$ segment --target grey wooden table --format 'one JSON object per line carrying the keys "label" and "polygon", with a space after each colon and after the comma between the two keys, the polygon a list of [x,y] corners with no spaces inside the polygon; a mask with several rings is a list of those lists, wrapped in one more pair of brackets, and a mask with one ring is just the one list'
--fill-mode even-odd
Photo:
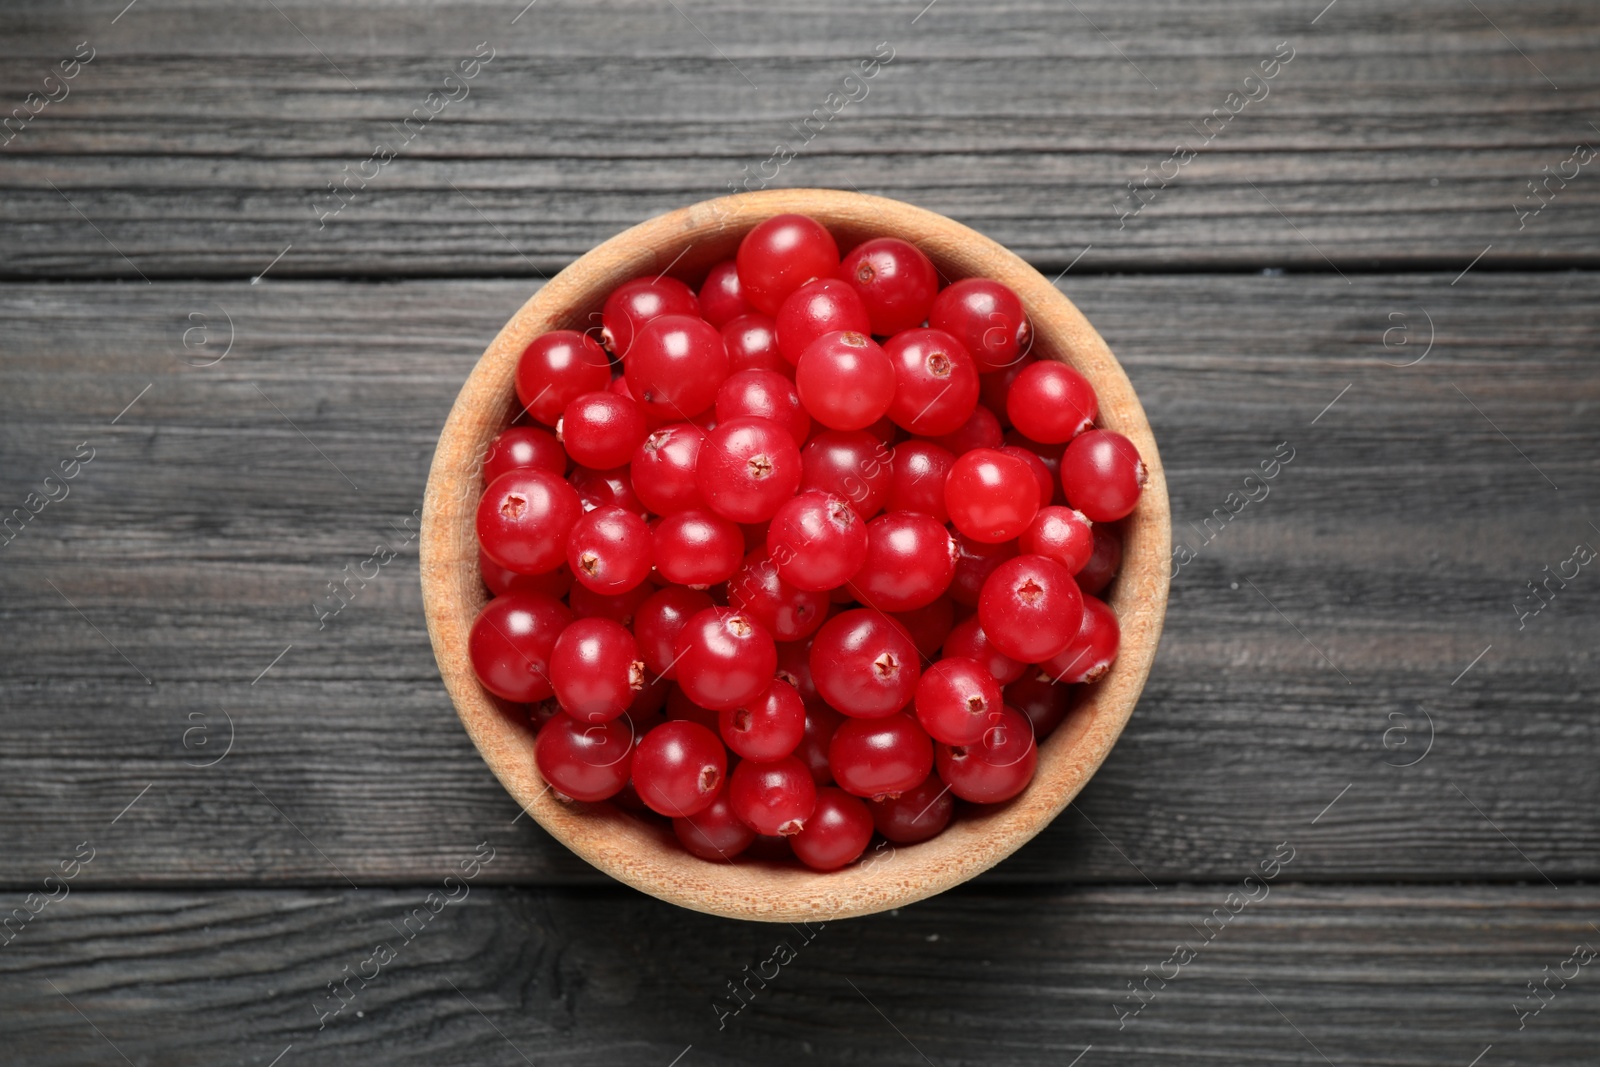
{"label": "grey wooden table", "polygon": [[[1600,381],[1594,354],[1600,242],[1600,6],[1569,0],[1216,0],[937,0],[933,3],[580,0],[452,4],[77,0],[0,5],[0,282],[0,681],[0,1062],[11,1064],[938,1064],[1578,1065],[1600,1060],[1599,574],[1578,546],[1600,545]],[[1145,401],[1168,471],[1181,566],[1157,666],[1128,732],[1078,803],[1015,857],[963,889],[893,914],[802,929],[728,923],[669,907],[602,879],[524,819],[475,755],[444,695],[424,632],[413,542],[324,627],[313,605],[341,570],[405,535],[447,407],[486,340],[544,277],[622,227],[742,183],[860,188],[937,209],[1009,244],[1058,281],[1111,342]],[[1286,444],[1294,455],[1266,497],[1219,521],[1245,472]],[[768,965],[780,941],[796,955],[736,1013],[726,985]],[[816,112],[810,141],[782,168],[766,162]],[[873,53],[893,56],[870,83],[845,78]]]}

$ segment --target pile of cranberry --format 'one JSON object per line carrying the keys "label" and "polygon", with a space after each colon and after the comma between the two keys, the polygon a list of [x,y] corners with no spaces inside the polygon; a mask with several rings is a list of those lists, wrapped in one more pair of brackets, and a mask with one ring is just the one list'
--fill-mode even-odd
{"label": "pile of cranberry", "polygon": [[532,705],[537,769],[560,799],[606,801],[667,817],[684,849],[707,860],[790,855],[819,871],[856,861],[877,831],[894,844],[921,841],[943,831],[959,800],[983,806],[1016,797],[1034,777],[1038,742],[1066,717],[1072,685],[1097,680],[1118,654],[1119,622],[1097,594],[1115,577],[1122,550],[1111,524],[1136,507],[1146,470],[1127,438],[1094,426],[1099,409],[1092,385],[1066,364],[1031,357],[1031,326],[1017,294],[998,282],[969,278],[944,287],[926,254],[896,237],[865,240],[841,259],[834,237],[812,218],[784,214],[757,225],[696,291],[671,276],[623,283],[604,302],[599,340],[567,329],[538,336],[520,357],[514,384],[527,414],[489,446],[476,522],[484,581],[494,595],[471,628],[470,657],[481,684],[504,699]]}

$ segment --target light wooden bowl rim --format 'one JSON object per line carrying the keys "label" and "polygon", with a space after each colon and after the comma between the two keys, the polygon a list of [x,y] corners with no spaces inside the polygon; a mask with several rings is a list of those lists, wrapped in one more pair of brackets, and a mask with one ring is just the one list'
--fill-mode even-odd
{"label": "light wooden bowl rim", "polygon": [[[822,921],[879,912],[930,897],[987,870],[1028,841],[1064,809],[1101,765],[1133,711],[1156,654],[1170,582],[1170,511],[1159,453],[1141,405],[1116,358],[1080,311],[1027,263],[992,240],[943,216],[902,202],[850,192],[800,189],[748,193],[699,203],[649,220],[611,238],[564,269],[521,307],[489,345],[458,395],[438,443],[425,494],[420,543],[421,582],[428,628],[442,677],[463,724],[489,767],[515,800],[551,835],[600,870],[637,889],[686,908],[731,918],[765,921]],[[488,596],[480,583],[474,526],[483,448],[517,410],[512,379],[517,358],[534,336],[552,329],[590,327],[607,291],[623,280],[672,270],[686,274],[731,256],[739,238],[759,221],[784,212],[805,213],[830,227],[844,249],[869,236],[899,236],[923,248],[947,279],[978,276],[999,280],[1018,292],[1034,322],[1037,354],[1065,360],[1088,377],[1098,391],[1102,425],[1133,440],[1149,469],[1149,482],[1134,513],[1122,523],[1125,559],[1109,600],[1122,622],[1122,647],[1115,665],[1043,744],[1034,783],[1013,801],[959,818],[940,836],[917,845],[877,847],[851,868],[829,873],[752,860],[720,865],[692,857],[665,831],[609,804],[564,804],[551,796],[532,759],[533,732],[524,712],[484,691],[474,675],[467,652],[468,629]]]}

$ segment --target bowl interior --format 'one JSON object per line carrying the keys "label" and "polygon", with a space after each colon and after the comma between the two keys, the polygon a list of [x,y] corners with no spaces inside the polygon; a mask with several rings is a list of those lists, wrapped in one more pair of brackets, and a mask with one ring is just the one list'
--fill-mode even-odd
{"label": "bowl interior", "polygon": [[[897,201],[829,190],[774,190],[703,202],[650,220],[607,241],[563,270],[521,308],[494,339],[463,387],[442,432],[426,490],[420,552],[426,619],[444,682],[471,738],[505,788],[541,826],[594,866],[629,885],[676,904],[725,917],[773,921],[823,920],[872,913],[923,899],[986,870],[1029,840],[1064,808],[1102,763],[1132,712],[1153,660],[1165,611],[1170,565],[1170,515],[1160,459],[1144,413],[1125,375],[1103,340],[1072,303],[1026,263],[994,242],[947,218]],[[723,865],[703,861],[682,850],[670,830],[610,804],[561,803],[551,796],[532,759],[534,734],[524,707],[499,700],[477,683],[467,653],[467,631],[488,596],[479,577],[474,520],[485,447],[519,410],[512,382],[516,360],[532,338],[550,329],[595,327],[606,294],[622,281],[666,272],[696,282],[713,263],[732,257],[743,234],[762,220],[788,211],[808,214],[832,230],[842,250],[873,236],[899,236],[924,249],[947,281],[978,276],[1000,280],[1018,293],[1035,324],[1035,354],[1068,362],[1094,383],[1100,402],[1100,425],[1130,437],[1149,468],[1149,482],[1134,513],[1119,524],[1125,548],[1122,569],[1106,595],[1122,626],[1121,651],[1110,673],[1084,691],[1066,721],[1042,743],[1036,778],[1027,790],[1009,803],[963,812],[941,836],[909,847],[878,843],[855,866],[829,873],[746,859]]]}

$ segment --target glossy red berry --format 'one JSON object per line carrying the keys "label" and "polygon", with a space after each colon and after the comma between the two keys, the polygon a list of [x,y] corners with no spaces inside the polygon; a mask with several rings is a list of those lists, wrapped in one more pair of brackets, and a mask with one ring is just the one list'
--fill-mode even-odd
{"label": "glossy red berry", "polygon": [[1120,626],[1116,615],[1106,603],[1092,596],[1084,596],[1081,625],[1067,646],[1042,664],[1042,668],[1057,683],[1093,683],[1109,671],[1118,653],[1120,642]]}
{"label": "glossy red berry", "polygon": [[879,798],[901,794],[921,783],[932,770],[934,757],[933,745],[928,735],[912,716],[903,712],[876,719],[848,719],[839,726],[830,743],[829,760],[835,780],[842,789],[858,797]]}
{"label": "glossy red berry", "polygon": [[997,416],[981,405],[974,408],[966,422],[952,433],[936,436],[933,441],[958,456],[977,449],[998,449],[1003,443],[1003,431]]}
{"label": "glossy red berry", "polygon": [[747,614],[732,608],[713,607],[692,616],[677,637],[677,680],[680,688],[692,700],[703,707],[718,711],[747,704],[772,683],[777,660],[775,644],[770,634]]}
{"label": "glossy red berry", "polygon": [[607,618],[626,626],[632,626],[636,611],[655,590],[654,584],[648,581],[632,589],[619,594],[605,594],[597,593],[580,584],[573,585],[569,594],[569,602],[576,618]]}
{"label": "glossy red berry", "polygon": [[863,564],[849,583],[850,590],[862,604],[888,612],[909,611],[926,606],[946,592],[955,570],[955,549],[949,533],[941,523],[931,516],[914,512],[891,512],[874,519],[867,527],[867,552]]}
{"label": "glossy red berry", "polygon": [[1021,678],[1005,687],[1003,694],[1004,704],[1015,708],[1029,719],[1036,739],[1041,741],[1052,733],[1066,717],[1071,707],[1073,690],[1067,685],[1054,683],[1043,667],[1036,669],[1032,668]]}
{"label": "glossy red berry", "polygon": [[929,326],[948,332],[960,340],[974,358],[980,371],[989,372],[1011,367],[1028,353],[1032,342],[1031,324],[1016,293],[1000,282],[981,278],[959,280],[939,292],[929,312]]}
{"label": "glossy red berry", "polygon": [[483,478],[486,486],[500,476],[513,470],[537,469],[560,475],[566,473],[567,457],[553,433],[541,428],[530,426],[512,426],[501,432],[490,442],[483,462]]}
{"label": "glossy red berry", "polygon": [[645,667],[632,634],[619,623],[602,617],[575,620],[563,630],[550,653],[549,672],[551,685],[563,710],[575,719],[584,722],[602,722],[611,720],[627,711],[646,682]]}
{"label": "glossy red berry", "polygon": [[606,389],[611,379],[610,363],[600,345],[584,334],[567,329],[544,333],[532,341],[519,359],[515,374],[515,387],[519,400],[532,417],[548,426],[554,426],[571,400],[582,394]]}
{"label": "glossy red berry", "polygon": [[915,697],[915,710],[918,721],[936,741],[952,745],[968,745],[978,742],[989,725],[991,714],[1002,706],[1001,687],[983,664],[970,658],[950,657],[936,662],[924,672],[918,684]]}
{"label": "glossy red berry", "polygon": [[571,530],[584,511],[575,490],[558,475],[542,470],[518,470],[502,475],[487,487],[476,511],[476,532],[480,548],[494,561],[516,572],[538,574],[555,569],[565,561],[565,546]]}
{"label": "glossy red berry", "polygon": [[821,706],[821,698],[817,691],[810,672],[809,657],[811,640],[778,643],[778,664],[776,677],[795,687],[808,709]]}
{"label": "glossy red berry", "polygon": [[607,506],[588,512],[574,526],[567,542],[568,564],[577,581],[595,592],[611,595],[630,591],[648,578],[653,564],[653,541],[651,531],[642,518],[619,507]]}
{"label": "glossy red berry", "polygon": [[1121,434],[1105,430],[1092,430],[1075,437],[1062,456],[1061,479],[1069,503],[1093,522],[1112,522],[1127,516],[1137,504],[1141,491],[1147,480],[1146,468],[1135,446]]}
{"label": "glossy red berry", "polygon": [[850,283],[861,297],[869,315],[873,334],[886,337],[923,324],[927,319],[939,287],[937,271],[926,255],[913,245],[898,238],[887,237],[867,240],[847,253],[838,267],[837,275]]}
{"label": "glossy red berry", "polygon": [[776,315],[786,297],[808,281],[833,275],[839,264],[839,251],[833,237],[820,223],[803,215],[785,214],[766,219],[742,238],[736,257],[739,280],[746,303],[767,315]]}
{"label": "glossy red berry", "polygon": [[1008,417],[1017,430],[1034,441],[1052,445],[1069,441],[1091,427],[1098,416],[1098,402],[1092,386],[1080,373],[1064,363],[1046,358],[1031,364],[1022,370],[1009,389],[1006,404]]}
{"label": "glossy red berry", "polygon": [[945,784],[935,773],[931,773],[923,782],[898,796],[871,802],[870,807],[876,828],[886,839],[895,844],[911,844],[932,838],[946,829],[954,810],[954,798]]}
{"label": "glossy red berry", "polygon": [[782,579],[798,589],[821,592],[840,587],[861,568],[867,552],[867,534],[865,526],[852,507],[838,496],[818,490],[807,490],[781,505],[769,525],[767,540],[768,553]]}
{"label": "glossy red berry", "polygon": [[1026,664],[1005,655],[990,642],[977,615],[973,615],[954,626],[942,647],[945,657],[966,657],[978,662],[1003,686],[1019,679],[1027,668]]}
{"label": "glossy red berry", "polygon": [[990,573],[1003,562],[1018,555],[1018,543],[1014,540],[991,545],[976,541],[958,532],[954,537],[956,565],[948,593],[954,602],[969,608],[976,608],[984,585]]}
{"label": "glossy red berry", "polygon": [[648,321],[637,334],[624,367],[630,391],[646,412],[664,419],[690,419],[711,407],[728,370],[728,359],[720,332],[700,318],[671,313]]}
{"label": "glossy red berry", "polygon": [[1000,564],[985,582],[977,610],[984,632],[997,649],[1014,659],[1032,664],[1051,658],[1067,646],[1080,627],[1083,610],[1083,597],[1071,575],[1059,563],[1042,556],[1024,555]]}
{"label": "glossy red berry", "polygon": [[565,450],[577,463],[590,468],[604,470],[628,464],[647,431],[644,413],[634,401],[608,390],[579,395],[569,403],[557,427],[557,434]]}
{"label": "glossy red berry", "polygon": [[1075,576],[1081,591],[1087,594],[1100,595],[1115,577],[1120,568],[1122,557],[1122,547],[1120,537],[1107,526],[1098,524],[1092,530],[1094,543],[1093,552],[1089,560]]}
{"label": "glossy red berry", "polygon": [[1013,708],[1006,707],[999,710],[997,718],[977,743],[966,746],[937,745],[936,750],[936,770],[957,797],[974,803],[991,804],[1008,800],[1022,792],[1032,780],[1037,764],[1037,747],[1029,720]]}
{"label": "glossy red berry", "polygon": [[896,392],[886,415],[909,433],[931,436],[953,433],[962,427],[973,414],[978,400],[979,384],[975,363],[959,341],[944,331],[925,328],[914,328],[897,333],[883,345],[895,371]]}
{"label": "glossy red berry", "polygon": [[896,444],[892,450],[891,475],[886,507],[891,511],[910,511],[930,515],[942,524],[949,520],[948,511],[944,496],[944,485],[955,458],[950,451],[930,441],[914,439]]}
{"label": "glossy red berry", "polygon": [[839,332],[823,335],[806,348],[796,367],[796,385],[806,408],[817,421],[835,430],[859,430],[871,425],[887,413],[893,400],[896,380],[893,366],[882,348],[872,338],[858,332]]}
{"label": "glossy red berry", "polygon": [[792,376],[795,368],[779,354],[775,323],[771,317],[756,312],[739,316],[727,322],[721,329],[728,357],[730,374],[749,369],[770,370]]}
{"label": "glossy red berry", "polygon": [[690,423],[680,422],[664,426],[650,433],[633,453],[630,469],[631,482],[638,497],[649,510],[658,515],[670,515],[684,510],[705,508],[697,486],[696,471],[706,435],[705,431]]}
{"label": "glossy red berry", "polygon": [[549,658],[560,633],[572,620],[572,612],[555,598],[542,593],[512,592],[489,601],[479,613],[469,632],[468,653],[477,677],[484,687],[504,699],[527,703],[543,700],[553,695],[549,673]]}
{"label": "glossy red berry", "polygon": [[788,756],[770,761],[743,760],[734,770],[729,785],[729,798],[735,815],[758,834],[791,837],[802,830],[816,805],[818,790],[808,769],[798,758]]}
{"label": "glossy red berry", "polygon": [[721,742],[712,731],[696,723],[684,721],[671,721],[654,727],[638,744],[633,759],[632,780],[640,799],[653,811],[671,817],[691,816],[710,807],[721,790],[727,773],[726,752]]}
{"label": "glossy red berry", "polygon": [[911,702],[920,673],[919,654],[907,631],[881,611],[864,608],[842,612],[827,621],[813,639],[810,662],[813,680],[820,695],[830,706],[852,717],[879,718],[893,714]]}
{"label": "glossy red berry", "polygon": [[802,450],[802,488],[821,490],[844,498],[863,521],[870,520],[882,507],[889,491],[892,474],[893,452],[884,442],[867,430],[848,431],[828,430],[814,436]]}
{"label": "glossy red berry", "polygon": [[534,749],[535,763],[539,773],[555,792],[566,798],[586,802],[596,802],[617,796],[628,783],[632,769],[634,745],[633,727],[626,715],[603,723],[581,723],[565,714],[557,714],[539,730]]}
{"label": "glossy red berry", "polygon": [[751,310],[744,300],[738,277],[736,262],[730,259],[718,263],[711,268],[698,293],[700,313],[708,322],[719,329],[735,318]]}
{"label": "glossy red berry", "polygon": [[756,833],[738,819],[728,798],[727,787],[724,788],[708,807],[693,815],[672,819],[675,836],[688,852],[704,860],[728,862],[746,850],[756,838]]}
{"label": "glossy red berry", "polygon": [[652,674],[668,679],[675,678],[676,638],[690,617],[713,606],[710,596],[705,592],[671,584],[652,593],[635,612],[633,630],[640,649],[641,657]]}
{"label": "glossy red berry", "polygon": [[663,276],[655,278],[642,278],[623,283],[609,294],[602,308],[602,341],[608,349],[623,360],[629,355],[632,343],[645,324],[664,315],[683,315],[699,317],[701,313],[700,303],[691,289],[678,279]]}
{"label": "glossy red berry", "polygon": [[1040,508],[1047,506],[1053,498],[1056,485],[1056,475],[1042,457],[1029,449],[1008,443],[1003,445],[998,451],[1024,462],[1032,472],[1039,490]]}
{"label": "glossy red berry", "polygon": [[1018,537],[1032,521],[1039,507],[1039,486],[1030,467],[1023,461],[994,449],[977,449],[957,457],[946,480],[945,497],[951,521],[959,531],[974,540],[989,543],[1005,542]]}
{"label": "glossy red berry", "polygon": [[798,447],[810,434],[811,420],[802,403],[794,383],[790,378],[776,371],[760,369],[735,371],[724,381],[718,392],[715,408],[719,425],[742,416],[766,418],[784,428]]}
{"label": "glossy red berry", "polygon": [[847,331],[866,334],[871,332],[871,326],[864,303],[851,286],[836,278],[819,278],[805,284],[786,297],[775,318],[779,349],[783,358],[791,364],[798,364],[801,355],[814,340],[828,333]]}
{"label": "glossy red berry", "polygon": [[770,761],[792,755],[803,739],[806,713],[804,705],[795,689],[786,682],[775,680],[763,692],[746,704],[719,712],[719,732],[725,744],[743,760]]}
{"label": "glossy red berry", "polygon": [[634,492],[628,467],[620,467],[609,470],[595,470],[585,467],[576,467],[568,477],[569,483],[577,493],[584,512],[603,507],[615,506],[643,518],[647,513],[647,509]]}
{"label": "glossy red berry", "polygon": [[780,642],[803,640],[816,631],[827,618],[828,597],[825,592],[803,590],[784,580],[765,548],[747,555],[739,570],[728,580],[727,597],[729,605],[750,615]]}
{"label": "glossy red berry", "polygon": [[1025,553],[1045,556],[1054,560],[1075,575],[1088,563],[1094,548],[1093,524],[1080,512],[1067,507],[1054,506],[1041,509],[1019,540],[1019,549]]}
{"label": "glossy red berry", "polygon": [[793,754],[806,764],[817,786],[832,784],[833,780],[828,760],[828,748],[834,733],[846,717],[832,709],[819,703],[807,707],[803,739]]}
{"label": "glossy red berry", "polygon": [[1004,369],[980,373],[980,404],[994,413],[1004,426],[1009,427],[1010,423],[1006,410],[1006,400],[1011,386],[1025,367],[1036,361],[1036,357],[1028,354]]}
{"label": "glossy red berry", "polygon": [[926,606],[910,611],[892,613],[894,618],[907,630],[923,660],[928,661],[935,659],[954,625],[955,617],[955,605],[948,596],[941,596]]}
{"label": "glossy red berry", "polygon": [[493,595],[500,596],[513,591],[540,592],[559,599],[565,597],[572,586],[573,580],[570,570],[564,566],[539,575],[524,575],[506,568],[491,559],[479,548],[479,567],[484,583]]}
{"label": "glossy red berry", "polygon": [[702,589],[725,581],[736,572],[744,556],[743,534],[734,522],[708,511],[687,510],[673,513],[658,520],[653,527],[653,554],[657,571],[669,582]]}
{"label": "glossy red berry", "polygon": [[744,416],[721,423],[708,434],[698,460],[696,479],[700,495],[711,510],[738,523],[755,523],[770,520],[783,503],[793,498],[800,484],[802,469],[800,453],[787,429],[766,418]]}
{"label": "glossy red berry", "polygon": [[801,831],[790,838],[790,845],[794,853],[806,866],[819,871],[833,871],[852,863],[864,852],[871,839],[874,828],[872,815],[863,801],[837,788],[829,787],[818,791],[814,809]]}

